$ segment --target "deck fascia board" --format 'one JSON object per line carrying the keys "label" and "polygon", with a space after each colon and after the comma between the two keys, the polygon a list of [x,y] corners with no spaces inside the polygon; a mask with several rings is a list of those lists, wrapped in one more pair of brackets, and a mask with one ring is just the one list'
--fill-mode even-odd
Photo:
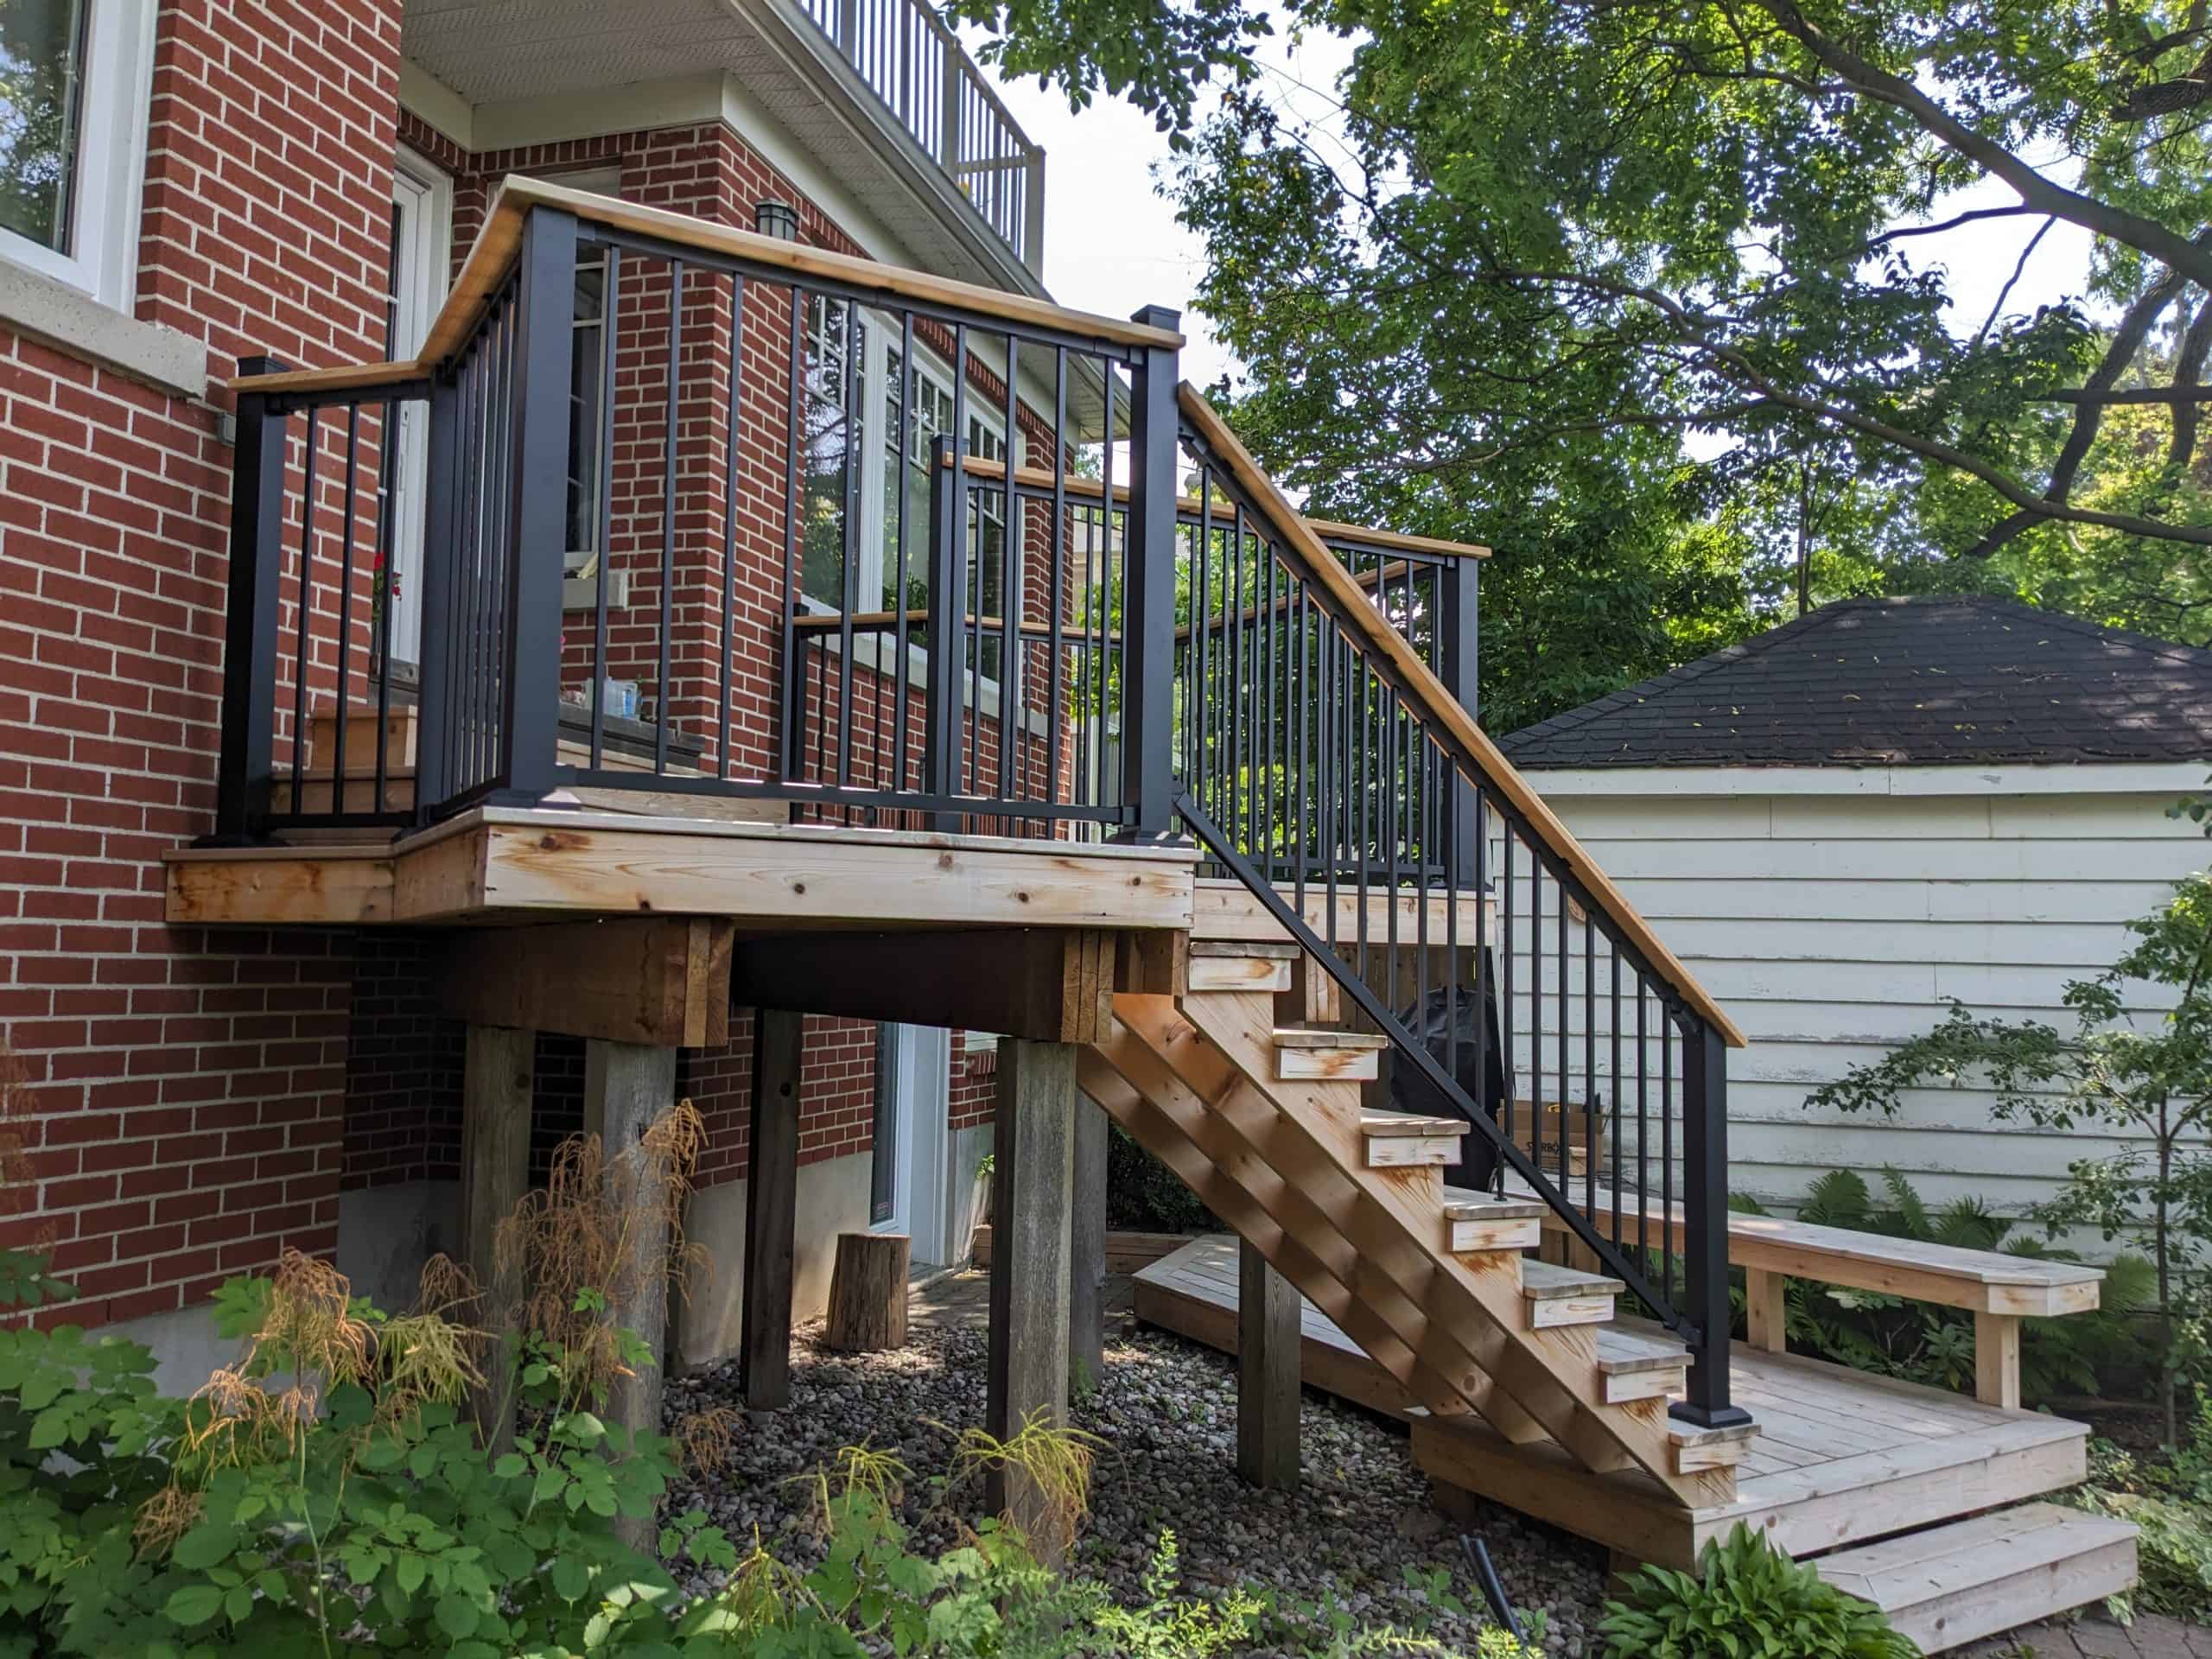
{"label": "deck fascia board", "polygon": [[503,923],[558,915],[683,914],[730,918],[742,926],[776,931],[807,926],[1064,927],[1182,931],[1191,927],[1195,852],[1183,848],[1131,848],[1009,838],[651,817],[607,812],[485,809],[388,844],[177,850],[168,855],[168,918],[175,924],[340,925]]}

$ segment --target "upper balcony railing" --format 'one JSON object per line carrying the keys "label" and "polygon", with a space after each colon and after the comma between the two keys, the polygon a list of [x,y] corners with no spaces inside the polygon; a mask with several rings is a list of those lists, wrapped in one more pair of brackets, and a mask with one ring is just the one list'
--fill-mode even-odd
{"label": "upper balcony railing", "polygon": [[1033,272],[1042,264],[1045,151],[1028,138],[978,67],[926,0],[802,0],[807,14],[895,118],[956,182],[977,211]]}

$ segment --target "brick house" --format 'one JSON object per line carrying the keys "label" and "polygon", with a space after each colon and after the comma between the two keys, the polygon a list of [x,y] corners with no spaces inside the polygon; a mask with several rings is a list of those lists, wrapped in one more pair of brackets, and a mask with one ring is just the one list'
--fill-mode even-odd
{"label": "brick house", "polygon": [[[463,1043],[425,988],[422,933],[179,927],[163,918],[162,855],[214,829],[236,423],[224,381],[257,356],[307,369],[408,356],[438,310],[501,178],[516,173],[1005,290],[1041,296],[1042,159],[924,5],[747,0],[709,14],[664,0],[624,10],[620,28],[562,0],[514,9],[353,0],[321,7],[212,0],[41,0],[11,50],[31,71],[0,219],[0,1031],[23,1075],[32,1183],[10,1195],[11,1242],[42,1241],[83,1294],[69,1317],[139,1333],[185,1376],[205,1357],[201,1304],[225,1277],[266,1268],[285,1247],[333,1253],[363,1290],[400,1302],[421,1257],[454,1243]],[[990,1039],[939,1030],[810,1016],[801,1092],[798,1307],[819,1305],[831,1235],[869,1224],[912,1230],[918,1261],[958,1260],[973,1214],[973,1172],[989,1143]],[[651,657],[660,573],[652,397],[623,400],[604,454],[571,467],[563,692],[579,696],[596,606],[615,614],[597,673],[700,727],[713,673],[683,632],[664,685]],[[423,626],[423,433],[400,412],[373,448],[391,521],[378,588],[382,676],[404,705]],[[733,1251],[745,1177],[752,1026],[740,1013],[725,1044],[683,1051],[678,1080],[711,1125],[695,1230]],[[648,374],[655,292],[643,283],[613,302],[605,264],[578,273],[575,365]],[[849,412],[883,393],[890,343],[827,304],[811,319],[807,373]],[[581,1122],[582,1043],[545,1036],[536,1056],[533,1136],[539,1155]],[[968,428],[976,454],[1001,455],[1027,406],[979,359],[969,364]],[[721,532],[687,497],[669,603],[682,619],[714,604],[689,552]],[[806,556],[809,588],[890,581],[882,549],[848,539],[828,563]],[[770,753],[784,714],[764,679],[721,741],[736,753]],[[736,1317],[734,1274],[680,1333],[690,1359],[725,1349]],[[741,597],[765,618],[783,607],[772,524]],[[924,332],[912,384],[950,406],[950,340]],[[684,449],[687,488],[709,505],[728,480],[728,455]]]}

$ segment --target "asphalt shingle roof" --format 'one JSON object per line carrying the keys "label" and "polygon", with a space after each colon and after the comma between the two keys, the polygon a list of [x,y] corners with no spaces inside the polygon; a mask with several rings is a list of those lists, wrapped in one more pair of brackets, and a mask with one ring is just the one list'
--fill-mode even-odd
{"label": "asphalt shingle roof", "polygon": [[1973,596],[1865,599],[1836,601],[1751,640],[1519,731],[1502,741],[1506,755],[1520,767],[1878,766],[2194,761],[2212,760],[2212,652],[2102,626],[2002,599]]}

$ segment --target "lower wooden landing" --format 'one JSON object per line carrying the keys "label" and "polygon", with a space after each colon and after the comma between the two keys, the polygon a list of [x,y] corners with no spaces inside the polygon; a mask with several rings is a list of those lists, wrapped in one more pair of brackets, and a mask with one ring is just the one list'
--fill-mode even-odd
{"label": "lower wooden landing", "polygon": [[[1802,1558],[2060,1490],[2085,1478],[2088,1426],[2054,1417],[1983,1405],[1968,1397],[1871,1376],[1816,1360],[1733,1346],[1731,1370],[1734,1397],[1757,1418],[1761,1433],[1737,1472],[1738,1496],[1732,1503],[1685,1510],[1641,1471],[1596,1475],[1579,1467],[1554,1443],[1516,1447],[1471,1419],[1432,1419],[1326,1318],[1308,1305],[1301,1310],[1306,1383],[1409,1420],[1416,1464],[1443,1485],[1477,1493],[1641,1560],[1687,1567],[1707,1541],[1725,1536],[1738,1520],[1764,1530],[1774,1545]],[[1236,1240],[1217,1235],[1195,1242],[1135,1275],[1135,1310],[1140,1319],[1230,1352],[1236,1346]]]}

